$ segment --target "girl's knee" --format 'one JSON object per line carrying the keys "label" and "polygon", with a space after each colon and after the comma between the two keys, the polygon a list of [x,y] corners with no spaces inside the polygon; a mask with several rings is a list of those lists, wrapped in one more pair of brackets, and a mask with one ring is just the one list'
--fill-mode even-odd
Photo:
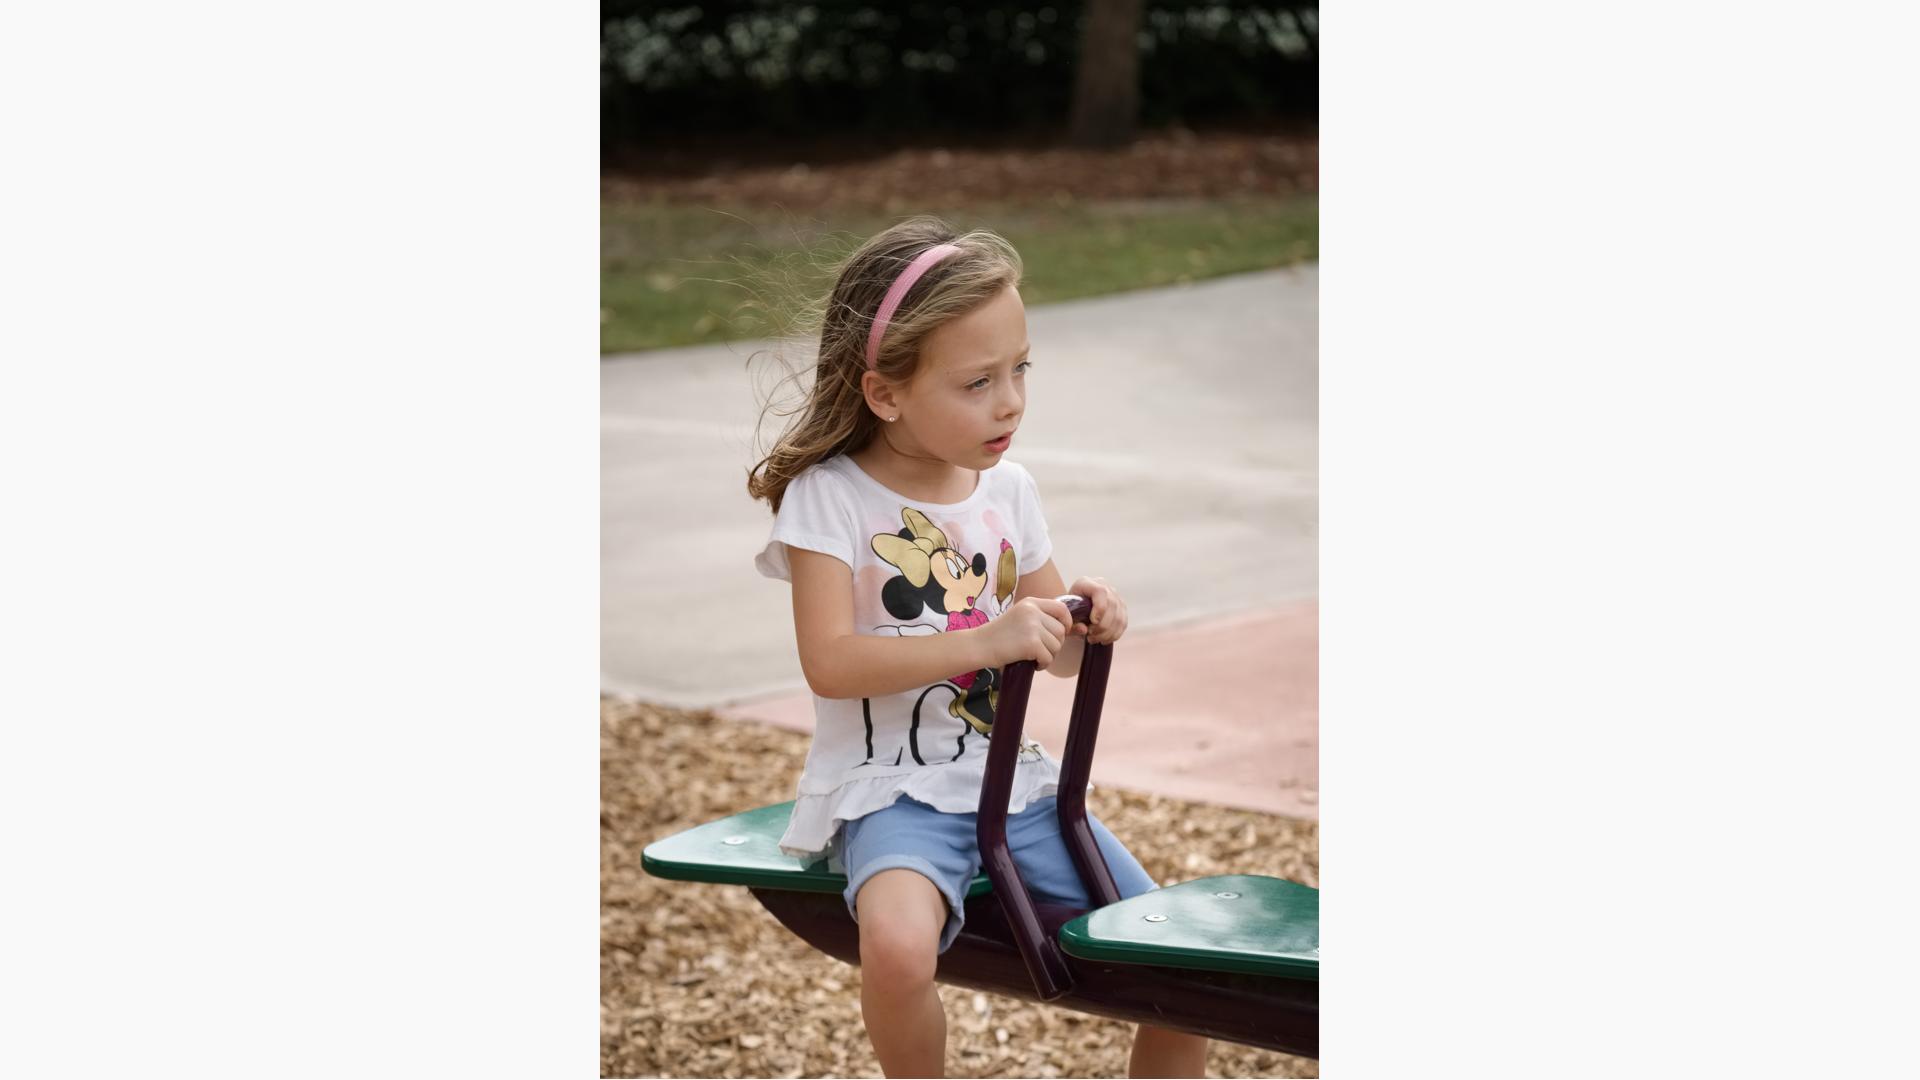
{"label": "girl's knee", "polygon": [[862,888],[857,898],[861,961],[864,977],[895,989],[933,983],[937,966],[938,948],[947,918],[946,902],[926,878],[911,871],[884,871]]}
{"label": "girl's knee", "polygon": [[938,959],[939,930],[929,931],[917,922],[871,918],[860,926],[860,954],[863,977],[892,988],[901,989],[930,984],[934,981]]}

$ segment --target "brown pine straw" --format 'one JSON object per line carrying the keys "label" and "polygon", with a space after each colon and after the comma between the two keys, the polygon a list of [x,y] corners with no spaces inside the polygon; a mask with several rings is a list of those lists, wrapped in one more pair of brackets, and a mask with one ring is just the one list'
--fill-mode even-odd
{"label": "brown pine straw", "polygon": [[[741,887],[666,881],[643,874],[640,851],[652,840],[734,812],[792,799],[808,737],[787,730],[643,704],[602,699],[602,836],[601,1055],[603,1077],[881,1077],[861,1022],[858,969],[814,951],[785,930]],[[1261,873],[1318,885],[1317,823],[1097,786],[1087,801],[1163,885],[1219,873]],[[947,1015],[950,1077],[1125,1077],[1133,1025],[951,986],[939,988]],[[1315,1077],[1316,1061],[1215,1040],[1208,1056],[1209,1077]]]}

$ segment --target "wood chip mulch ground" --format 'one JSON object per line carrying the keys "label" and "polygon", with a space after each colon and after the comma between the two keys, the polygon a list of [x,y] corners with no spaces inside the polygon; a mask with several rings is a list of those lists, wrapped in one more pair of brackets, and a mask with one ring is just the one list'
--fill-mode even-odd
{"label": "wood chip mulch ground", "polygon": [[[809,736],[769,726],[722,721],[712,714],[602,699],[601,1057],[603,1077],[882,1077],[862,1026],[858,969],[814,951],[787,932],[744,888],[660,880],[641,871],[641,851],[652,840],[728,814],[793,798]],[[1154,878],[1166,884],[1219,873],[1262,873],[1318,885],[1318,823],[1098,786],[1088,794],[1089,808],[1126,842]],[[951,986],[940,987],[948,1019],[948,1075],[960,1077],[1125,1077],[1133,1025]],[[1211,1077],[1317,1077],[1315,1061],[1215,1040],[1207,1061]]]}
{"label": "wood chip mulch ground", "polygon": [[1086,149],[1057,145],[919,147],[845,158],[797,149],[781,159],[748,160],[709,148],[697,153],[661,149],[644,168],[613,169],[602,176],[602,197],[618,201],[655,199],[702,204],[782,205],[794,210],[825,210],[847,207],[878,208],[897,213],[910,207],[1064,201],[1215,199],[1234,196],[1291,196],[1318,192],[1317,133],[1198,133],[1175,129],[1144,134],[1128,145],[1112,149]]}

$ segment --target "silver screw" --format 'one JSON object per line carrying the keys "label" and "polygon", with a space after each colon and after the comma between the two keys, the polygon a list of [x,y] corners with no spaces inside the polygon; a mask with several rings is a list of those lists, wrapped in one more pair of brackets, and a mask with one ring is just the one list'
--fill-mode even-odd
{"label": "silver screw", "polygon": [[736,846],[747,842],[748,838],[744,836],[733,836],[723,840],[723,844]]}
{"label": "silver screw", "polygon": [[1157,923],[1167,921],[1167,917],[1163,914],[1150,914],[1143,917],[1145,921]]}
{"label": "silver screw", "polygon": [[1217,898],[1226,899],[1234,899],[1239,898],[1240,894],[1236,892],[1225,891],[1223,892],[1218,892],[1214,894]]}

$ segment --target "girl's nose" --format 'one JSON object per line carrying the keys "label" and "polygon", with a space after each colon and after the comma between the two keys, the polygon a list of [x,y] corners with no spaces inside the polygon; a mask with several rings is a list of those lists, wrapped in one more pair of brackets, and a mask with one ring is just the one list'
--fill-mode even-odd
{"label": "girl's nose", "polygon": [[1018,390],[1009,386],[1007,387],[998,403],[999,407],[998,414],[1003,419],[1011,418],[1020,414],[1023,410],[1024,401],[1023,396]]}

